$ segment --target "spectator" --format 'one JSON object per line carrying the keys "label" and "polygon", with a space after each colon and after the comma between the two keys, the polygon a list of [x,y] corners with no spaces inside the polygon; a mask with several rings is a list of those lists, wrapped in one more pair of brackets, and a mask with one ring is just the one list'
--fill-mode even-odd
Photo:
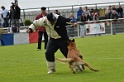
{"label": "spectator", "polygon": [[124,10],[123,12],[123,19],[124,17]]}
{"label": "spectator", "polygon": [[86,5],[84,12],[85,15],[87,19],[88,20],[86,21],[91,20],[91,16],[90,11]]}
{"label": "spectator", "polygon": [[57,14],[60,15],[60,12],[57,10],[56,10],[53,12]]}
{"label": "spectator", "polygon": [[[48,39],[48,35],[47,35],[45,27],[41,26],[43,27],[38,27],[37,31],[38,29],[38,45],[37,49],[38,51],[42,49],[41,48],[42,37],[44,34],[44,38],[45,44],[44,48],[45,50],[47,45]],[[37,15],[35,19],[37,20],[45,16],[47,16],[46,9],[46,7],[41,7],[41,13]]]}
{"label": "spectator", "polygon": [[94,12],[93,15],[93,20],[99,20],[99,16],[97,12]]}
{"label": "spectator", "polygon": [[10,26],[9,25],[8,21],[9,19],[9,11],[7,9],[6,10],[4,6],[1,7],[2,11],[1,16],[2,17],[4,22],[3,21],[3,26],[6,27]]}
{"label": "spectator", "polygon": [[113,19],[118,19],[118,17],[119,17],[117,12],[114,10],[113,10],[110,18]]}
{"label": "spectator", "polygon": [[112,7],[112,11],[113,10],[117,11],[117,9],[114,4]]}
{"label": "spectator", "polygon": [[81,18],[83,11],[82,7],[79,7],[79,10],[77,12],[77,20],[80,21],[81,21]]}
{"label": "spectator", "polygon": [[9,16],[10,22],[10,27],[15,26],[15,11],[14,6],[10,6],[10,12]]}
{"label": "spectator", "polygon": [[2,20],[0,15],[0,27],[2,27]]}
{"label": "spectator", "polygon": [[20,8],[17,3],[16,3],[14,7],[15,9],[15,25],[17,29],[17,32],[21,31],[20,30],[20,22],[19,21],[21,12],[19,11],[21,11]]}
{"label": "spectator", "polygon": [[113,10],[110,18],[112,19],[116,19],[114,20],[113,21],[113,25],[112,30],[113,28],[113,33],[115,36],[116,32],[116,26],[117,20],[115,20],[119,18],[119,17],[116,11],[114,10]]}
{"label": "spectator", "polygon": [[16,22],[15,17],[15,11],[14,6],[10,6],[10,12],[9,16],[10,22],[10,27],[12,28],[12,32],[17,32],[17,29],[15,25]]}
{"label": "spectator", "polygon": [[87,19],[84,13],[82,13],[81,20],[83,22],[85,22]]}
{"label": "spectator", "polygon": [[109,7],[106,11],[105,14],[107,19],[110,19],[110,17],[112,13],[112,7],[110,5]]}
{"label": "spectator", "polygon": [[123,18],[123,9],[120,5],[119,8],[117,10],[118,14],[120,18]]}
{"label": "spectator", "polygon": [[[75,32],[74,31],[75,27],[74,29],[74,26],[70,25],[67,26],[69,30],[68,33],[69,33],[69,37],[74,37]],[[69,18],[71,19],[71,23],[73,23],[77,22],[76,18],[74,17],[74,13],[70,13],[70,17]]]}
{"label": "spectator", "polygon": [[75,16],[74,18],[74,13],[70,13],[70,17],[68,17],[72,20],[70,21],[73,22],[73,23],[77,21],[76,18]]}

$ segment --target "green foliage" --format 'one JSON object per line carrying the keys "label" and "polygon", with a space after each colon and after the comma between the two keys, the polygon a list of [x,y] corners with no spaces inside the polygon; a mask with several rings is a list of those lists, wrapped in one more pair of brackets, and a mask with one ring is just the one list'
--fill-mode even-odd
{"label": "green foliage", "polygon": [[[115,35],[111,35],[94,37],[76,38],[75,40],[77,44],[78,49],[80,50],[84,57],[85,62],[86,60],[93,68],[101,70],[98,72],[94,72],[85,67],[86,69],[82,72],[76,72],[76,74],[71,73],[70,68],[69,70],[68,64],[64,64],[57,61],[56,62],[56,71],[54,74],[48,75],[47,72],[48,71],[47,67],[44,52],[45,54],[45,50],[43,49],[40,51],[36,51],[37,46],[37,42],[36,44],[13,45],[14,46],[1,46],[0,49],[0,82],[66,82],[64,81],[69,82],[124,82],[123,73],[124,75],[124,66],[123,68],[124,62],[124,38],[124,34],[119,34]],[[64,58],[64,56],[58,50],[55,56],[59,58]],[[42,46],[43,48],[44,46],[44,42]]]}
{"label": "green foliage", "polygon": [[26,20],[25,20],[24,24],[26,25],[24,26],[29,26],[32,22],[28,19]]}

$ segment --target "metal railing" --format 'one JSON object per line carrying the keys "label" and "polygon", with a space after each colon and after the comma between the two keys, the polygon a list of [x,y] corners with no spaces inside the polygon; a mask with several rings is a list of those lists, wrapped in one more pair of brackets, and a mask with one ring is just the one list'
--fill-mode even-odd
{"label": "metal railing", "polygon": [[[77,21],[78,25],[77,27],[67,26],[67,32],[69,37],[80,37],[78,38],[82,37],[87,36],[86,33],[86,24],[93,24],[104,23],[105,25],[105,33],[99,33],[102,34],[109,34],[113,35],[113,28],[114,28],[116,33],[124,33],[124,18],[120,18],[115,20],[114,19],[107,19],[103,20],[89,21],[84,22],[86,23],[82,22],[78,22]],[[0,28],[3,32],[3,33],[11,33],[12,31],[12,27],[8,27],[10,28]],[[29,27],[27,26],[21,26],[20,28],[20,32],[26,32],[26,29]],[[115,21],[116,21],[116,27],[112,25],[115,25]],[[90,34],[93,35],[97,35],[97,33],[95,34]],[[4,31],[5,29],[5,32]]]}
{"label": "metal railing", "polygon": [[103,20],[89,21],[84,22],[86,23],[82,22],[78,22],[78,27],[74,27],[68,26],[67,28],[67,32],[69,37],[80,37],[89,36],[87,35],[86,34],[86,24],[95,24],[104,23],[105,25],[105,33],[97,33],[96,31],[96,34],[89,34],[92,35],[98,35],[105,34],[109,34],[113,35],[115,33],[113,32],[118,33],[124,33],[124,18],[120,18],[118,19],[114,20],[116,19],[107,19]]}

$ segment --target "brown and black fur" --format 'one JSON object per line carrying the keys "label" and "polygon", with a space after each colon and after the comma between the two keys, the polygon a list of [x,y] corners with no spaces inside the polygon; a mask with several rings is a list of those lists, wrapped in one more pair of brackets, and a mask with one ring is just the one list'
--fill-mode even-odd
{"label": "brown and black fur", "polygon": [[[69,40],[68,45],[68,54],[66,59],[64,59],[56,58],[56,60],[63,62],[68,62],[69,66],[69,67],[74,74],[75,74],[73,63],[74,63],[78,64],[75,66],[78,66],[81,71],[82,69],[81,70],[79,66],[78,63],[82,64],[82,66],[83,70],[85,65],[86,66],[91,70],[97,72],[95,71],[99,71],[93,68],[86,62],[82,59],[81,58],[82,56],[79,50],[77,49],[74,39],[73,40]],[[83,67],[83,65],[84,65],[84,66]]]}

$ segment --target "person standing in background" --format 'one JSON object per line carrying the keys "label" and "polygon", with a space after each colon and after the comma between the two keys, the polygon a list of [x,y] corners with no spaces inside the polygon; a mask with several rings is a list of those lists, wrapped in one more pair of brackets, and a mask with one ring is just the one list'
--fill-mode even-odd
{"label": "person standing in background", "polygon": [[12,32],[17,32],[17,30],[15,26],[15,21],[16,23],[15,18],[15,11],[14,6],[10,6],[10,12],[9,16],[10,24],[9,26],[12,27]]}
{"label": "person standing in background", "polygon": [[92,19],[91,18],[91,14],[89,8],[86,6],[84,10],[84,13],[87,19],[87,21],[91,21]]}
{"label": "person standing in background", "polygon": [[15,25],[17,28],[17,32],[21,31],[20,30],[20,22],[19,21],[21,12],[19,11],[21,11],[20,8],[17,3],[16,3],[14,7],[15,11]]}
{"label": "person standing in background", "polygon": [[120,18],[123,18],[123,9],[120,4],[118,8],[117,7],[117,12]]}
{"label": "person standing in background", "polygon": [[3,23],[3,27],[8,27],[9,25],[8,21],[9,19],[9,11],[3,6],[1,6],[2,11],[1,16],[3,18],[4,22]]}
{"label": "person standing in background", "polygon": [[70,13],[70,17],[68,18],[70,18],[72,23],[77,22],[76,17],[75,18],[74,13]]}
{"label": "person standing in background", "polygon": [[87,19],[84,13],[82,13],[81,20],[83,23],[87,20]]}
{"label": "person standing in background", "polygon": [[0,29],[2,26],[2,20],[0,15]]}
{"label": "person standing in background", "polygon": [[[42,35],[44,35],[44,40],[45,44],[44,49],[46,49],[47,44],[48,40],[48,36],[46,32],[46,29],[43,27],[39,27],[37,28],[38,34],[38,45],[37,49],[38,51],[41,50],[41,45],[42,39]],[[37,20],[45,16],[47,16],[46,9],[46,7],[41,7],[41,13],[36,16],[35,20]]]}
{"label": "person standing in background", "polygon": [[[68,33],[69,37],[74,37],[76,33],[75,30],[77,27],[75,28],[74,26],[70,25],[67,26],[69,30]],[[73,23],[77,22],[76,17],[75,18],[74,13],[70,13],[70,17],[68,18],[72,21],[69,22]]]}
{"label": "person standing in background", "polygon": [[106,18],[109,19],[110,19],[111,15],[113,10],[111,6],[109,6],[105,13]]}
{"label": "person standing in background", "polygon": [[113,35],[116,35],[116,31],[117,25],[116,27],[117,20],[119,17],[118,13],[114,10],[113,10],[111,15],[110,18],[115,20],[112,21],[112,27],[113,25],[112,29],[113,31]]}
{"label": "person standing in background", "polygon": [[84,12],[83,10],[82,7],[79,7],[79,10],[77,12],[77,20],[80,21],[81,21],[82,12],[83,14]]}

